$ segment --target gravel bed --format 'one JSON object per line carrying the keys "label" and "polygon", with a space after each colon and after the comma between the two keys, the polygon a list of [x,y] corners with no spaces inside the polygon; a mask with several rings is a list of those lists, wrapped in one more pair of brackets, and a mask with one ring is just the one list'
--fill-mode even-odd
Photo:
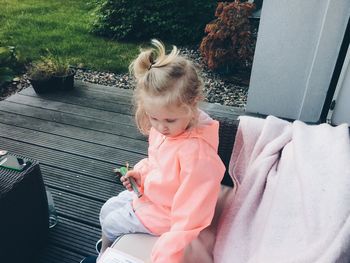
{"label": "gravel bed", "polygon": [[[206,96],[206,101],[219,104],[244,108],[246,104],[247,92],[248,92],[249,78],[247,73],[243,74],[237,74],[237,76],[224,77],[212,71],[207,69],[203,62],[198,49],[194,48],[180,48],[182,54],[190,59],[201,69],[201,73],[204,83],[204,89]],[[75,79],[98,84],[126,89],[130,89],[131,85],[130,76],[127,74],[118,74],[106,72],[100,72],[83,69],[78,69],[76,74]],[[5,98],[10,95],[23,89],[31,85],[25,74],[22,77],[16,78],[14,82],[0,92],[0,100]]]}

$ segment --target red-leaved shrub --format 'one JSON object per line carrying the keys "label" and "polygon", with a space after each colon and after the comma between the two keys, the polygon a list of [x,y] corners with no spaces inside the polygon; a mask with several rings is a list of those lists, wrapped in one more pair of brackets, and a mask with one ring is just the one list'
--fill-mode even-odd
{"label": "red-leaved shrub", "polygon": [[254,8],[254,4],[237,0],[233,2],[219,2],[215,12],[216,19],[206,25],[205,31],[207,34],[202,40],[200,47],[200,51],[205,61],[210,69],[233,69],[239,67],[246,67],[251,65],[253,58],[256,39],[252,35],[249,18]]}

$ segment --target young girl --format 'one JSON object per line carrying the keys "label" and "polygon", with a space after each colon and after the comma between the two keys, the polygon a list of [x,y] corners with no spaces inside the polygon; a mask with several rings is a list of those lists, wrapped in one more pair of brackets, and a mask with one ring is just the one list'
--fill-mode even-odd
{"label": "young girl", "polygon": [[[220,189],[220,184],[225,168],[217,154],[218,142],[218,122],[212,119],[205,113],[198,109],[198,104],[202,99],[202,83],[193,64],[180,55],[176,47],[167,56],[163,44],[156,40],[151,40],[156,49],[142,51],[129,67],[136,78],[136,88],[134,94],[134,99],[136,110],[135,116],[137,125],[140,131],[149,136],[148,158],[142,160],[120,180],[129,191],[125,191],[107,201],[101,209],[100,218],[102,229],[102,243],[101,254],[119,236],[126,233],[144,232],[160,236],[152,250],[151,259],[152,263],[170,263],[181,262],[185,247],[198,236],[199,232],[211,223]],[[133,192],[129,178],[134,178],[142,195],[139,199]]]}

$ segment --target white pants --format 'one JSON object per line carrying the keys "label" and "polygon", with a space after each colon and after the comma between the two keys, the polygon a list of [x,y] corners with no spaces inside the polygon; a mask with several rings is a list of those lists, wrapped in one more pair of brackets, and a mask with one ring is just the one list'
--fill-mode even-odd
{"label": "white pants", "polygon": [[150,233],[150,231],[144,227],[133,211],[132,204],[133,197],[136,195],[132,192],[125,190],[118,195],[109,199],[102,207],[100,213],[100,222],[102,229],[103,234],[111,241],[115,240],[120,236],[124,234],[133,233]]}

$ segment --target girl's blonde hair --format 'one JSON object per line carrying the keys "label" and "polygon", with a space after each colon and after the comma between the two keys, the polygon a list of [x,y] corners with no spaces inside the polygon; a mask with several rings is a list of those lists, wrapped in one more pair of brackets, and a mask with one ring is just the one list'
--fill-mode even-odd
{"label": "girl's blonde hair", "polygon": [[164,44],[154,38],[151,42],[155,48],[146,49],[141,51],[137,58],[130,64],[129,69],[131,73],[135,77],[136,85],[134,92],[135,120],[140,131],[144,134],[148,134],[151,127],[149,119],[144,108],[144,101],[145,97],[156,97],[161,98],[165,105],[186,106],[195,113],[199,101],[203,100],[203,83],[197,72],[195,67],[191,61],[179,55],[179,51],[175,45],[170,53],[166,54]]}

